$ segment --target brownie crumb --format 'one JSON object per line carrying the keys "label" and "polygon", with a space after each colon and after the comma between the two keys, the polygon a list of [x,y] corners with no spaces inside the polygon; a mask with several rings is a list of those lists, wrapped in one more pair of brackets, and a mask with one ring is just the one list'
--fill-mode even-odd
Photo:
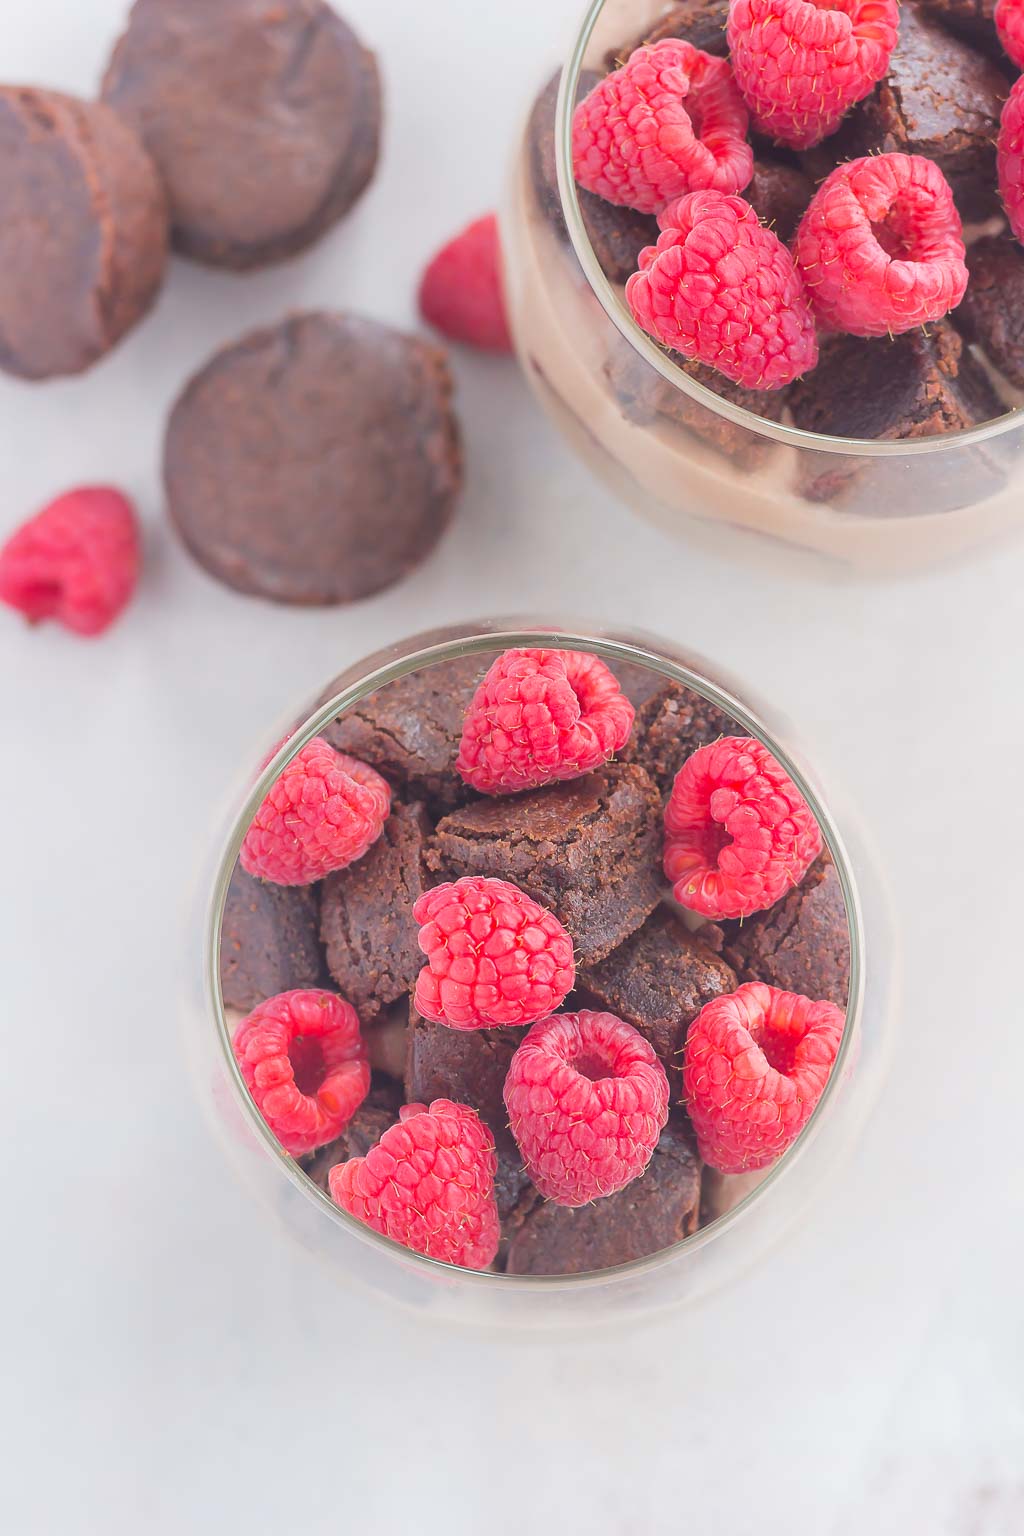
{"label": "brownie crumb", "polygon": [[993,365],[1017,388],[1024,389],[1024,251],[1010,235],[983,238],[967,251],[970,280],[965,298],[953,317],[957,328],[969,339],[981,347]]}
{"label": "brownie crumb", "polygon": [[[822,345],[819,367],[792,386],[791,403],[795,425],[817,433],[881,440],[911,439],[967,430],[1003,413],[1003,408],[987,374],[949,323],[941,322],[925,330],[915,330],[894,339],[833,336]],[[874,491],[878,479],[870,460],[856,461],[833,455],[835,463],[810,462],[803,466],[801,490],[810,499],[847,505],[854,496],[860,505],[878,512],[885,510]],[[973,504],[998,489],[1006,477],[994,453],[979,447],[952,466],[944,463],[934,488],[933,511]]]}
{"label": "brownie crumb", "polygon": [[440,820],[426,853],[427,868],[442,880],[481,875],[510,880],[555,914],[568,929],[580,958],[594,962],[612,951],[650,915],[660,898],[661,800],[655,784],[639,766],[614,763],[580,778],[523,794],[478,800]]}
{"label": "brownie crumb", "polygon": [[791,240],[814,193],[815,188],[810,178],[798,167],[779,160],[760,158],[755,160],[751,182],[742,194],[755,210],[763,223],[772,228],[782,242],[787,243]]}
{"label": "brownie crumb", "polygon": [[411,911],[424,888],[423,852],[431,826],[420,803],[407,806],[395,803],[378,839],[363,858],[323,881],[321,904],[321,934],[326,950],[328,967],[338,986],[363,1019],[371,1018],[412,988],[424,961],[417,942],[418,928]]}
{"label": "brownie crumb", "polygon": [[981,221],[1000,209],[996,183],[996,144],[1002,108],[1009,91],[1008,75],[984,55],[940,25],[923,6],[905,1],[900,7],[899,36],[886,77],[852,116],[860,154],[901,152],[922,155],[934,161],[949,181],[963,218]]}
{"label": "brownie crumb", "polygon": [[477,687],[497,653],[486,653],[462,657],[419,669],[374,692],[325,728],[322,735],[337,749],[373,765],[405,799],[424,802],[435,815],[467,800],[471,793],[454,769],[465,717]]}
{"label": "brownie crumb", "polygon": [[724,736],[737,734],[739,729],[735,721],[692,690],[672,682],[664,681],[662,688],[639,708],[630,739],[621,755],[623,760],[639,764],[657,784],[664,797],[668,796],[677,773],[692,753]]}
{"label": "brownie crumb", "polygon": [[608,60],[610,70],[624,62],[636,47],[670,38],[688,41],[695,47],[714,56],[725,57],[728,53],[726,30],[730,0],[676,0],[650,29]]}
{"label": "brownie crumb", "polygon": [[996,62],[1005,67],[1006,57],[999,41],[994,22],[996,0],[920,0],[920,10],[954,34],[972,43]]}
{"label": "brownie crumb", "polygon": [[618,1193],[575,1210],[544,1200],[523,1215],[509,1243],[505,1269],[512,1274],[579,1274],[625,1263],[653,1254],[690,1236],[697,1227],[700,1197],[700,1167],[690,1129],[684,1118],[676,1115],[666,1126],[646,1172]]}
{"label": "brownie crumb", "polygon": [[221,931],[220,974],[224,1005],[246,1013],[276,994],[299,988],[317,988],[329,984],[319,937],[320,904],[316,886],[287,887],[256,880],[237,865],[227,891]]}
{"label": "brownie crumb", "polygon": [[498,1165],[494,1191],[502,1221],[511,1216],[532,1186],[522,1164],[522,1157],[509,1129],[502,1091],[511,1060],[526,1031],[513,1028],[490,1028],[461,1031],[423,1019],[413,1007],[411,1014],[405,1082],[406,1102],[428,1104],[438,1097],[473,1106],[494,1134]]}
{"label": "brownie crumb", "polygon": [[769,909],[728,927],[723,954],[742,982],[758,981],[812,998],[829,1001],[844,1009],[848,1002],[850,963],[850,940],[845,904],[837,871],[831,860],[824,856],[814,864],[802,882]]}
{"label": "brownie crumb", "polygon": [[699,932],[693,935],[669,912],[662,908],[610,955],[597,964],[580,969],[578,987],[593,1007],[612,1013],[634,1026],[652,1044],[668,1073],[673,1099],[681,1095],[682,1052],[690,1024],[704,1005],[712,999],[735,990],[738,981],[729,964],[702,942]]}
{"label": "brownie crumb", "polygon": [[[663,425],[669,429],[681,429],[731,461],[738,468],[749,472],[763,465],[774,445],[771,440],[746,427],[736,424],[665,379],[617,333],[604,365],[604,375],[623,415],[639,425]],[[780,422],[786,407],[789,388],[763,392],[745,389],[704,364],[671,353],[671,360],[691,379],[712,391],[715,395],[767,421]]]}

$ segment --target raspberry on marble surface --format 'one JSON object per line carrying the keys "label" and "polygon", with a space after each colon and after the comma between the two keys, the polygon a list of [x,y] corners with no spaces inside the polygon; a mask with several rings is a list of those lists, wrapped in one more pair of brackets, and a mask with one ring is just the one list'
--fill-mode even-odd
{"label": "raspberry on marble surface", "polygon": [[336,993],[312,989],[282,993],[263,1002],[242,1021],[233,1036],[233,1051],[245,1084],[268,1126],[286,1151],[297,1157],[335,1139],[366,1097],[370,1084],[370,1069],[355,1009]]}
{"label": "raspberry on marble surface", "polygon": [[612,1195],[644,1173],[668,1117],[669,1079],[649,1042],[632,1026],[608,1013],[585,1011],[549,1017],[531,1027],[512,1059],[504,1091],[509,1123],[533,1183],[543,1196],[561,1205],[575,1207]]}
{"label": "raspberry on marble surface", "polygon": [[447,338],[487,351],[509,354],[513,349],[505,307],[501,254],[496,216],[492,212],[474,221],[446,244],[433,258],[424,272],[419,289],[419,308],[423,317]]}
{"label": "raspberry on marble surface", "polygon": [[259,806],[243,842],[238,859],[247,874],[281,885],[303,885],[313,883],[361,858],[380,836],[390,809],[390,788],[374,769],[334,749],[324,737],[315,737],[291,758]]}
{"label": "raspberry on marble surface", "polygon": [[753,737],[726,737],[692,754],[676,777],[666,810],[664,869],[676,900],[684,907],[712,919],[744,917],[771,906],[802,879],[822,848],[821,834],[814,815],[799,789],[770,751]]}
{"label": "raspberry on marble surface", "polygon": [[0,550],[0,601],[23,614],[32,625],[51,618],[79,636],[94,637],[104,632],[127,606],[136,588],[141,562],[139,526],[133,505],[120,491],[107,487],[83,487],[64,493],[16,529]]}
{"label": "raspberry on marble surface", "polygon": [[351,1158],[333,1168],[328,1176],[330,1195],[341,1208],[376,1231],[420,1254],[468,1269],[483,1270],[491,1265],[499,1248],[500,1228],[494,1194],[495,1156],[492,1134],[472,1108],[440,1098],[429,1105],[405,1105],[398,1120],[363,1157]]}
{"label": "raspberry on marble surface", "polygon": [[794,1142],[820,1100],[837,1055],[844,1027],[844,1013],[831,1002],[814,1000],[754,982],[707,1004],[689,1030],[684,1055],[684,1101],[697,1135],[699,1152],[705,1163],[725,1174],[744,1173],[769,1166]]}

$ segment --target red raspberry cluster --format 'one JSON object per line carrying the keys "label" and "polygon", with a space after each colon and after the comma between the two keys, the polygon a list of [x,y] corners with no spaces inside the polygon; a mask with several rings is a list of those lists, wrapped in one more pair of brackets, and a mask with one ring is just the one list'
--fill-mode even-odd
{"label": "red raspberry cluster", "polygon": [[[613,1196],[646,1172],[669,1118],[671,1093],[667,1066],[638,1028],[611,1012],[580,1008],[560,1013],[577,983],[572,938],[557,916],[508,880],[477,876],[437,885],[416,899],[411,910],[426,963],[415,985],[415,1006],[422,1017],[457,1031],[523,1028],[504,1075],[503,1098],[510,1130],[533,1188],[546,1200],[571,1209]],[[767,1165],[799,1134],[824,1088],[840,1042],[844,1018],[836,1006],[753,983],[708,1005],[691,1026],[683,1064],[683,1097],[705,1161],[728,1173]],[[735,919],[769,907],[802,878],[822,844],[808,804],[776,759],[754,738],[726,737],[691,754],[676,777],[665,814],[665,869],[678,900],[707,917]],[[364,1225],[428,1257],[479,1270],[493,1264],[499,1243],[495,1137],[474,1106],[438,1097],[428,1104],[408,1104],[362,1156],[343,1157],[326,1174],[333,1201]],[[459,767],[466,779],[493,795],[580,775],[626,745],[634,715],[611,672],[592,655],[539,649],[507,651],[494,663],[467,711]],[[323,990],[294,990],[266,999],[244,1019],[234,1034],[235,1060],[255,1103],[287,1153],[303,1156],[341,1137],[370,1089],[368,1050],[356,1011],[345,998]],[[317,739],[296,753],[259,808],[243,848],[243,863],[254,875],[279,885],[317,878],[364,855],[390,814],[390,792],[374,771]]]}
{"label": "red raspberry cluster", "polygon": [[[849,109],[866,98],[886,74],[899,34],[898,0],[730,0],[727,30],[729,58],[714,58],[674,38],[639,47],[577,106],[573,126],[574,171],[579,185],[613,203],[658,215],[662,235],[639,257],[638,270],[626,283],[626,298],[636,322],[663,346],[711,367],[747,390],[777,390],[817,365],[816,331],[840,331],[862,337],[895,336],[941,318],[962,302],[968,281],[962,225],[949,184],[937,164],[921,156],[890,152],[841,164],[823,181],[788,249],[740,195],[750,179],[747,125],[791,150],[806,150],[838,131]],[[1017,82],[1006,105],[999,143],[999,182],[1010,223],[1024,240],[1024,86]],[[1000,0],[995,21],[1010,57],[1024,60],[1024,0]]]}

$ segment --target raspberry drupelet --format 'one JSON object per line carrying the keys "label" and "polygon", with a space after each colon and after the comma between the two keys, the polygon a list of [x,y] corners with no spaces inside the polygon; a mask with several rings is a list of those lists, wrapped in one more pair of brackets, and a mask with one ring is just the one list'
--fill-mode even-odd
{"label": "raspberry drupelet", "polygon": [[356,1013],[346,1000],[331,992],[314,989],[285,992],[263,1002],[242,1021],[233,1038],[234,1054],[244,1081],[265,1121],[287,1152],[299,1157],[335,1139],[362,1103],[370,1087],[370,1068]]}
{"label": "raspberry drupelet", "polygon": [[735,1174],[769,1167],[796,1139],[819,1101],[836,1058],[844,1027],[844,1013],[831,1002],[817,1001],[755,982],[708,1003],[690,1027],[684,1051],[684,1100],[698,1139],[698,1149],[703,1162],[723,1173]]}
{"label": "raspberry drupelet", "polygon": [[999,188],[1009,223],[1017,240],[1024,244],[1024,76],[1016,81],[1003,108],[997,151]]}
{"label": "raspberry drupelet", "polygon": [[998,0],[994,14],[994,20],[1000,41],[1007,55],[1018,68],[1024,68],[1024,0]]}
{"label": "raspberry drupelet", "polygon": [[758,131],[793,149],[808,149],[835,131],[849,108],[866,97],[886,72],[897,39],[899,20],[898,0],[828,0],[820,5],[813,0],[730,0],[727,34],[734,74]]}
{"label": "raspberry drupelet", "polygon": [[532,1027],[512,1058],[505,1084],[504,1097],[511,1128],[532,1181],[543,1196],[561,1205],[578,1207],[621,1190],[646,1169],[667,1120],[669,1089],[666,1072],[649,1042],[633,1027],[610,1013],[585,1011],[546,1018]]}
{"label": "raspberry drupelet", "polygon": [[21,612],[33,624],[52,618],[78,635],[90,637],[103,633],[127,605],[137,584],[140,565],[140,543],[137,517],[131,502],[117,490],[106,487],[84,487],[63,494],[15,531],[0,551],[0,601]]}
{"label": "raspberry drupelet", "polygon": [[292,757],[260,805],[243,842],[239,857],[245,872],[280,885],[303,885],[312,883],[360,859],[380,835],[390,811],[390,789],[382,777],[368,765],[335,750],[323,737],[316,737]]}
{"label": "raspberry drupelet", "polygon": [[548,783],[578,777],[601,766],[626,744],[634,721],[634,709],[605,663],[589,653],[542,649],[510,649],[492,664],[477,690],[465,720],[455,768],[467,784],[484,794],[505,794],[536,788]]}
{"label": "raspberry drupelet", "polygon": [[572,939],[560,921],[511,882],[474,876],[443,884],[421,895],[412,911],[420,926],[419,945],[428,960],[415,985],[415,1006],[423,1018],[461,1030],[530,1024],[560,1007],[576,982]]}
{"label": "raspberry drupelet", "polygon": [[803,795],[775,757],[754,737],[725,737],[696,751],[677,774],[665,812],[664,870],[679,904],[708,918],[741,918],[770,907],[801,880],[823,848],[819,826]]}
{"label": "raspberry drupelet", "polygon": [[337,1205],[372,1229],[425,1256],[473,1270],[487,1269],[496,1256],[501,1231],[494,1191],[496,1158],[493,1135],[472,1108],[440,1098],[429,1105],[411,1104],[401,1108],[399,1122],[389,1128],[364,1157],[355,1157],[329,1170],[329,1192]]}
{"label": "raspberry drupelet", "polygon": [[921,156],[894,153],[860,158],[837,167],[822,184],[805,213],[794,240],[794,254],[817,319],[824,328],[863,337],[896,336],[943,317],[962,301],[968,281],[963,230],[950,187],[936,163]]}
{"label": "raspberry drupelet", "polygon": [[493,212],[473,222],[439,251],[425,270],[419,290],[419,311],[428,322],[450,339],[488,351],[506,353],[513,351],[506,313],[497,220]]}
{"label": "raspberry drupelet", "polygon": [[662,232],[656,245],[641,252],[640,269],[626,284],[626,297],[635,321],[662,345],[713,368],[746,389],[769,390],[783,388],[816,364],[818,355],[814,323],[804,290],[789,251],[772,231],[762,226],[754,210],[741,198],[709,190],[690,194],[669,205],[658,217]]}
{"label": "raspberry drupelet", "polygon": [[713,57],[682,40],[668,39],[636,49],[625,64],[604,78],[575,110],[571,147],[577,183],[609,202],[651,214],[688,191],[712,187],[728,193],[743,191],[753,173],[753,152],[746,140],[748,117],[728,60]]}

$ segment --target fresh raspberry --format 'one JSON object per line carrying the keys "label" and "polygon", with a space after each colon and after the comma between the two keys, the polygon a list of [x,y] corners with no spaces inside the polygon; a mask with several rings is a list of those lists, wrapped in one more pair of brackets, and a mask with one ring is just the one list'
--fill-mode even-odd
{"label": "fresh raspberry", "polygon": [[105,487],[84,487],[64,493],[16,530],[0,551],[0,600],[23,613],[32,624],[52,617],[80,636],[95,636],[106,630],[128,603],[136,587],[140,565],[140,544],[137,518],[132,504],[117,490]]}
{"label": "fresh raspberry", "polygon": [[1000,41],[1006,53],[1019,68],[1024,68],[1024,0],[998,0],[994,14],[994,19]]}
{"label": "fresh raspberry", "polygon": [[364,1157],[353,1158],[332,1168],[328,1177],[330,1195],[342,1209],[378,1232],[425,1256],[469,1269],[484,1270],[494,1261],[501,1233],[493,1186],[497,1166],[492,1133],[472,1108],[444,1099],[436,1099],[428,1106],[413,1103],[400,1109],[400,1121],[388,1129]]}
{"label": "fresh raspberry", "polygon": [[582,187],[612,203],[654,214],[685,192],[712,187],[727,193],[740,192],[751,180],[754,153],[746,140],[748,115],[727,59],[715,58],[682,40],[667,39],[636,49],[625,64],[604,78],[576,109],[573,122],[572,149],[575,178]]}
{"label": "fresh raspberry", "polygon": [[823,847],[819,827],[803,796],[777,760],[762,743],[751,737],[724,737],[692,753],[675,778],[665,814],[664,869],[678,903],[708,918],[741,918],[771,906],[800,881]]}
{"label": "fresh raspberry", "polygon": [[497,221],[495,214],[489,214],[472,223],[438,252],[424,272],[419,292],[419,307],[424,319],[449,338],[487,351],[510,353],[513,349],[505,308],[501,253]]}
{"label": "fresh raspberry", "polygon": [[651,1045],[635,1028],[610,1013],[585,1011],[546,1018],[532,1027],[513,1056],[506,1079],[504,1097],[510,1125],[530,1177],[542,1195],[560,1205],[578,1207],[622,1189],[645,1171],[667,1120],[669,1087],[666,1073]]}
{"label": "fresh raspberry", "polygon": [[997,154],[999,186],[1007,216],[1014,234],[1020,242],[1024,243],[1024,76],[1016,81],[1003,108]]}
{"label": "fresh raspberry", "polygon": [[415,985],[415,1007],[424,1018],[461,1030],[530,1024],[561,1006],[576,982],[572,940],[560,921],[509,881],[475,876],[440,885],[418,897],[412,914],[421,927],[417,942],[428,960]]}
{"label": "fresh raspberry", "polygon": [[467,784],[484,794],[512,793],[579,776],[598,768],[627,743],[635,711],[606,665],[590,653],[539,649],[512,649],[503,653],[492,665],[477,690],[465,719],[455,767]]}
{"label": "fresh raspberry", "polygon": [[818,1103],[836,1058],[844,1026],[844,1013],[831,1002],[817,1001],[756,982],[707,1003],[689,1028],[684,1053],[684,1100],[697,1135],[701,1159],[726,1175],[768,1167],[792,1144]]}
{"label": "fresh raspberry", "polygon": [[317,736],[291,759],[258,808],[241,847],[239,859],[247,873],[279,885],[307,885],[360,859],[380,835],[390,810],[390,789],[384,780],[370,766],[335,750],[325,739]]}
{"label": "fresh raspberry", "polygon": [[734,74],[758,131],[794,149],[808,149],[835,131],[848,109],[865,97],[886,73],[899,31],[898,0],[805,0],[731,0],[727,33]]}
{"label": "fresh raspberry", "polygon": [[662,232],[656,244],[640,253],[640,270],[627,281],[626,296],[636,323],[665,346],[712,367],[746,389],[780,389],[816,364],[818,355],[814,324],[801,281],[788,250],[772,231],[762,226],[754,210],[741,198],[707,190],[684,196],[664,209],[658,219]]}
{"label": "fresh raspberry", "polygon": [[266,1123],[286,1151],[297,1157],[335,1139],[366,1097],[370,1084],[370,1069],[357,1015],[350,1003],[334,993],[313,989],[284,992],[264,1001],[239,1025],[233,1040],[234,1054],[245,1083]]}
{"label": "fresh raspberry", "polygon": [[794,241],[794,254],[814,310],[821,326],[863,337],[901,334],[945,315],[962,301],[968,281],[962,226],[949,185],[936,163],[921,156],[893,153],[861,158],[837,167],[822,184],[805,213]]}

